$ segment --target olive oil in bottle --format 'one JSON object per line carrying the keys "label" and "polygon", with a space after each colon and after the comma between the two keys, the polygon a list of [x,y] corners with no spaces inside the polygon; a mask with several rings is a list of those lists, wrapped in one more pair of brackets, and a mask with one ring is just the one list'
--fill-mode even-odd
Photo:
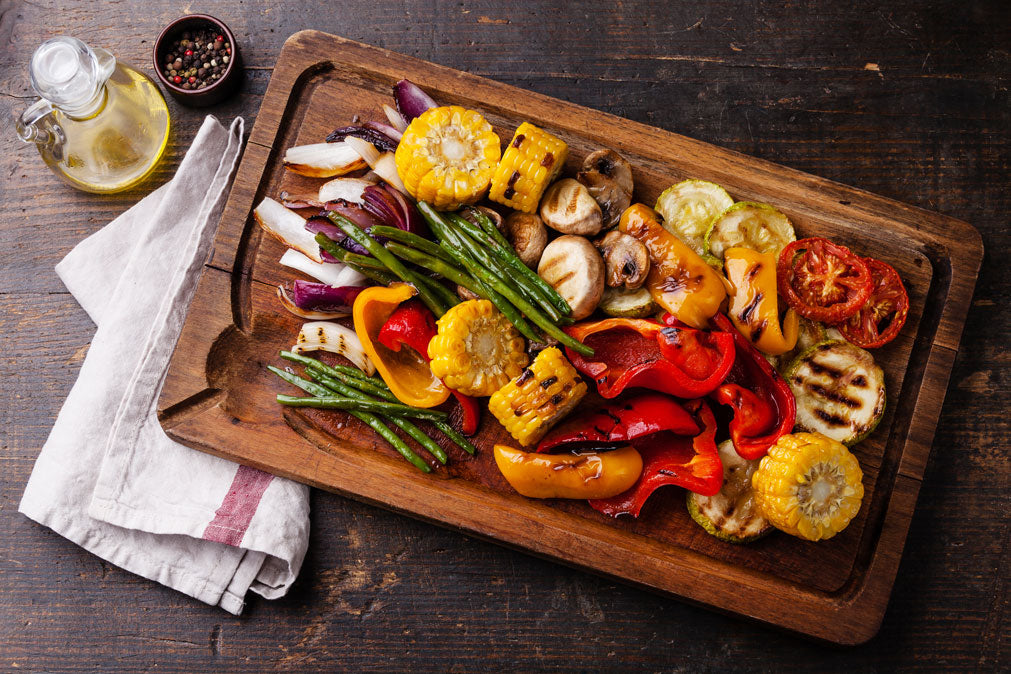
{"label": "olive oil in bottle", "polygon": [[144,74],[121,62],[105,49],[93,48],[74,38],[58,37],[44,42],[33,54],[30,67],[31,83],[41,99],[24,112],[17,123],[17,131],[22,140],[35,143],[45,163],[56,173],[73,186],[89,192],[107,193],[125,190],[139,183],[151,174],[166,149],[169,130],[169,112],[164,98],[155,84]]}

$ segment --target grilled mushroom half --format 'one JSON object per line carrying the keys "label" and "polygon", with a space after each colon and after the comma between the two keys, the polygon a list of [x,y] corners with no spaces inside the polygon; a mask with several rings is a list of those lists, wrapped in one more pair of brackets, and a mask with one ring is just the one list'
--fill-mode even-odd
{"label": "grilled mushroom half", "polygon": [[633,191],[633,182],[630,164],[616,152],[607,149],[594,152],[587,156],[577,177],[578,181],[586,186],[590,194],[602,209],[603,229],[609,229],[617,225],[623,212],[630,204]]}
{"label": "grilled mushroom half", "polygon": [[539,213],[545,225],[564,234],[591,236],[597,234],[602,228],[602,210],[584,185],[571,178],[566,178],[556,182],[549,187],[541,201]]}
{"label": "grilled mushroom half", "polygon": [[604,289],[604,263],[594,246],[585,238],[572,235],[565,235],[554,240],[545,247],[536,272],[555,289],[569,304],[572,311],[571,316],[572,320],[580,320],[592,314],[600,300]]}
{"label": "grilled mushroom half", "polygon": [[613,229],[595,243],[605,262],[605,281],[608,286],[614,288],[623,287],[628,290],[636,289],[642,286],[645,281],[649,271],[650,263],[648,252],[644,244],[630,235]]}

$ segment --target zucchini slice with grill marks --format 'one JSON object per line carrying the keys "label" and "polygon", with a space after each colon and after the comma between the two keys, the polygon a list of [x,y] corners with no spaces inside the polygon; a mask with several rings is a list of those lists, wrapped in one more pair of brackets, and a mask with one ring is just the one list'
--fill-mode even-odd
{"label": "zucchini slice with grill marks", "polygon": [[690,491],[687,496],[688,511],[692,518],[710,534],[723,541],[737,544],[751,542],[772,531],[772,526],[764,517],[758,507],[752,485],[752,476],[759,466],[760,460],[746,460],[739,456],[731,440],[727,440],[719,446],[719,455],[723,465],[723,486],[715,496],[704,496]]}
{"label": "zucchini slice with grill marks", "polygon": [[763,253],[773,253],[777,258],[785,246],[796,239],[793,226],[785,215],[770,205],[752,202],[738,202],[729,207],[713,221],[706,235],[706,245],[709,253],[722,260],[725,249],[733,247],[744,247]]}
{"label": "zucchini slice with grill marks", "polygon": [[660,195],[654,209],[664,217],[664,227],[700,255],[707,253],[705,238],[712,220],[735,203],[725,189],[714,183],[701,180],[689,179],[671,186]]}
{"label": "zucchini slice with grill marks", "polygon": [[796,425],[805,431],[821,433],[848,446],[858,443],[871,433],[880,421],[885,410],[886,396],[883,372],[870,353],[843,340],[828,340],[814,345],[799,356],[787,367],[784,375],[796,399]]}
{"label": "zucchini slice with grill marks", "polygon": [[621,288],[605,288],[599,304],[601,311],[610,316],[629,318],[645,318],[657,312],[659,308],[648,289],[640,288],[633,290],[628,290]]}

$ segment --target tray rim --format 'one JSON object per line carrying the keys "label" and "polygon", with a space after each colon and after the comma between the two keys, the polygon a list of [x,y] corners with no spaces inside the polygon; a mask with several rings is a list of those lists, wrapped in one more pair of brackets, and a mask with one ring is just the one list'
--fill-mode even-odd
{"label": "tray rim", "polygon": [[[943,393],[925,401],[919,394],[908,419],[925,421],[930,430],[924,437],[906,439],[890,491],[885,498],[883,521],[860,584],[833,597],[799,588],[796,602],[833,613],[841,629],[810,625],[806,621],[767,610],[742,610],[741,602],[728,602],[689,587],[676,592],[648,580],[641,582],[613,570],[583,565],[504,533],[492,535],[465,522],[450,522],[436,513],[398,507],[397,499],[343,489],[332,484],[314,485],[446,526],[558,562],[677,597],[837,643],[856,644],[867,640],[877,632],[890,594],[943,399]],[[394,59],[402,67],[424,67],[466,81],[468,85],[493,88],[502,93],[511,93],[573,111],[587,108],[314,30],[292,34],[283,47],[264,99],[284,101],[279,111],[258,114],[237,177],[251,178],[257,189],[239,199],[233,189],[227,202],[206,270],[233,275],[236,263],[243,259],[243,246],[248,246],[248,213],[258,195],[276,149],[272,148],[300,79],[330,64],[342,62],[339,56],[320,57],[319,45],[308,46],[323,39],[336,55],[343,49],[378,61]],[[792,169],[591,109],[592,114],[618,120],[624,127],[653,136],[678,137],[678,141],[703,152],[747,163],[750,167],[772,169],[784,180],[795,180],[850,196],[859,194],[865,207],[885,208],[907,216],[892,221],[912,232],[923,230],[914,221],[923,221],[939,236],[942,228],[959,232],[964,249],[956,256],[944,248],[948,286],[934,338],[927,355],[922,377],[946,384],[982,256],[982,241],[977,231],[969,224]],[[236,452],[225,452],[187,436],[185,420],[165,424],[169,435],[188,445],[236,460]],[[245,463],[283,475],[283,467],[266,465],[247,455]],[[908,457],[910,444],[925,446],[920,456]],[[244,232],[237,240],[222,234],[229,234],[227,225]],[[214,413],[216,406],[202,406],[199,414]],[[309,57],[290,70],[287,62]],[[953,302],[954,293],[964,296],[965,302]],[[622,536],[638,536],[607,527]],[[853,207],[855,218],[863,207]],[[705,556],[685,548],[687,554]]]}

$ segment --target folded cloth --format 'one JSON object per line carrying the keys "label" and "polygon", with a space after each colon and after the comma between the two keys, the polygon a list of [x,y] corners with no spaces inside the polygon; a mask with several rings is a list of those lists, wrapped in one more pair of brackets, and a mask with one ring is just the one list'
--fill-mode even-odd
{"label": "folded cloth", "polygon": [[21,512],[114,564],[235,614],[242,611],[248,589],[270,599],[284,595],[298,574],[309,541],[308,487],[184,447],[168,438],[157,421],[156,408],[165,373],[208,253],[242,147],[243,120],[239,117],[227,129],[212,117],[206,118],[175,177],[72,250],[57,266],[56,272],[98,327],[79,375],[38,458],[20,504]]}

